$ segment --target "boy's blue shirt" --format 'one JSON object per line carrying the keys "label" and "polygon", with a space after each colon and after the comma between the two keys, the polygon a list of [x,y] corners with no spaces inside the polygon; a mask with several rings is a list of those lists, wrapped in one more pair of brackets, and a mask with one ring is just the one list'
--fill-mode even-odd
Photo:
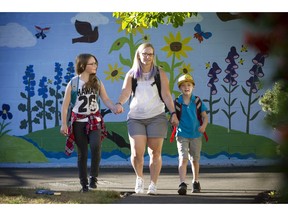
{"label": "boy's blue shirt", "polygon": [[[200,128],[200,123],[197,118],[196,106],[195,101],[196,97],[192,94],[191,96],[190,103],[187,105],[183,103],[183,95],[181,94],[178,99],[178,102],[183,105],[182,106],[181,116],[180,120],[178,128],[177,126],[176,136],[180,136],[186,138],[197,138],[202,136],[202,132],[201,134],[198,130],[199,126]],[[207,111],[207,108],[203,102],[202,103],[201,110],[201,114],[203,111]]]}

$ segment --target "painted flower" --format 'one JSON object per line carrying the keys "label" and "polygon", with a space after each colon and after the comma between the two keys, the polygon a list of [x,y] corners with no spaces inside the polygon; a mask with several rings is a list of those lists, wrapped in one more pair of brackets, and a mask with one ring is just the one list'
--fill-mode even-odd
{"label": "painted flower", "polygon": [[114,80],[119,81],[120,77],[121,79],[125,78],[121,75],[124,75],[123,69],[121,66],[119,69],[117,62],[116,64],[115,62],[114,67],[110,64],[108,64],[109,70],[110,71],[104,71],[105,74],[107,74],[106,80],[111,80],[113,84]]}
{"label": "painted flower", "polygon": [[169,36],[169,37],[164,36],[164,40],[166,41],[167,45],[162,48],[163,51],[167,52],[167,58],[171,56],[172,54],[176,54],[175,55],[178,60],[180,60],[181,56],[185,57],[186,58],[188,57],[186,53],[186,51],[191,51],[193,50],[192,47],[191,47],[187,45],[190,41],[192,38],[193,37],[188,37],[182,40],[180,32],[177,33],[175,37],[170,31]]}
{"label": "painted flower", "polygon": [[2,106],[2,110],[0,110],[0,116],[2,116],[2,119],[5,120],[8,118],[8,119],[12,119],[13,117],[12,113],[10,111],[9,113],[10,107],[8,104],[3,104]]}
{"label": "painted flower", "polygon": [[179,68],[179,71],[181,75],[182,73],[185,74],[189,74],[194,71],[193,67],[192,69],[190,64],[186,65],[184,62],[182,65],[183,66]]}
{"label": "painted flower", "polygon": [[150,35],[143,35],[143,41],[145,42],[149,42],[151,39]]}

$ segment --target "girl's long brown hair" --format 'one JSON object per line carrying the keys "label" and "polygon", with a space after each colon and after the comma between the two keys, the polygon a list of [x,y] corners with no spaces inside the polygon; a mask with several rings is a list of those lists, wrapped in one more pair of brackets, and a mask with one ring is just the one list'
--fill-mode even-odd
{"label": "girl's long brown hair", "polygon": [[[85,71],[88,61],[92,56],[94,58],[97,65],[98,67],[98,62],[97,58],[93,55],[92,54],[88,54],[84,53],[77,56],[76,61],[76,73],[79,75]],[[87,83],[85,83],[84,88],[88,89],[92,89],[93,91],[98,92],[100,86],[97,80],[96,74],[90,74],[89,77],[89,79]]]}

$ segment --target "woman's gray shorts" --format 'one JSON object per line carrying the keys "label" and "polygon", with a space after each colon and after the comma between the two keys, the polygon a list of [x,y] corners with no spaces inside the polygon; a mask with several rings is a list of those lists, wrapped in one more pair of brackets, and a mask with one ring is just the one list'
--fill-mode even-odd
{"label": "woman's gray shorts", "polygon": [[167,134],[168,125],[168,121],[164,112],[161,114],[151,118],[145,119],[133,119],[129,118],[127,122],[129,136],[133,137],[135,135],[142,135],[146,136],[150,138],[166,138]]}
{"label": "woman's gray shorts", "polygon": [[202,137],[196,138],[191,138],[177,137],[176,136],[179,159],[188,159],[194,161],[198,161],[200,160],[200,156],[202,145]]}

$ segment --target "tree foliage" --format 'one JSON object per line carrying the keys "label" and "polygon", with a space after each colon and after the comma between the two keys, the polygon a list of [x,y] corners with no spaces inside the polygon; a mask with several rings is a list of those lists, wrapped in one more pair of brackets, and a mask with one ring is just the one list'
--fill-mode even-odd
{"label": "tree foliage", "polygon": [[183,25],[186,19],[190,18],[193,16],[197,16],[197,12],[115,12],[114,11],[113,16],[114,17],[121,20],[121,26],[122,30],[127,30],[128,32],[132,32],[132,30],[139,27],[144,28],[157,28],[159,24],[172,24],[172,26],[176,28]]}
{"label": "tree foliage", "polygon": [[288,93],[284,91],[283,92],[284,83],[282,82],[276,82],[273,87],[272,89],[267,90],[259,102],[262,107],[262,110],[266,112],[266,114],[265,119],[268,124],[274,127],[276,127],[280,126],[284,124],[288,121],[287,116],[286,106],[288,103]]}

